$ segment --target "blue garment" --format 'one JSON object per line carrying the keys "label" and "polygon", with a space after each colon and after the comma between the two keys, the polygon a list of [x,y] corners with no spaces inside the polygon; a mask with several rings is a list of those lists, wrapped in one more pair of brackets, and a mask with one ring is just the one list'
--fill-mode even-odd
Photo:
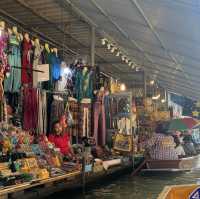
{"label": "blue garment", "polygon": [[51,59],[52,69],[51,69],[52,71],[51,72],[53,80],[56,81],[60,79],[61,73],[61,66],[60,68],[61,63],[60,59],[54,54],[52,54]]}
{"label": "blue garment", "polygon": [[[21,57],[20,46],[18,46],[14,44],[10,43],[10,45],[9,49],[11,52],[8,56],[8,62],[10,66],[10,76],[4,80],[4,88],[5,92],[18,92],[20,90],[21,84],[21,68],[20,70],[21,64]],[[12,36],[12,42],[14,42],[14,38]],[[20,67],[18,68],[13,68],[15,67]]]}

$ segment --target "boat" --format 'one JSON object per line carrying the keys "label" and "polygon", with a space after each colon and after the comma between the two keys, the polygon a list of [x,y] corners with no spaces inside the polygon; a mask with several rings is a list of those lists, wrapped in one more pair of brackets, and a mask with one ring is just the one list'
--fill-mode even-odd
{"label": "boat", "polygon": [[159,195],[157,198],[158,199],[193,199],[197,198],[198,199],[200,198],[199,195],[200,186],[196,184],[185,184],[187,185],[182,185],[166,186],[163,190]]}
{"label": "boat", "polygon": [[[36,181],[19,184],[11,186],[3,187],[0,188],[0,199],[4,199],[9,197],[17,199],[23,199],[42,198],[47,197],[52,194],[61,191],[83,187],[83,173],[80,171],[75,171],[67,174]],[[88,185],[93,184],[91,185],[97,184],[100,182],[104,179],[110,179],[116,177],[120,176],[119,175],[131,172],[133,166],[131,161],[129,164],[125,165],[116,166],[112,167],[107,170],[104,170],[96,172],[89,172],[85,174],[85,185]]]}
{"label": "boat", "polygon": [[145,161],[145,164],[142,170],[144,172],[146,172],[151,171],[149,172],[158,171],[164,171],[179,172],[190,171],[195,169],[200,168],[200,155],[196,155],[196,156],[189,157],[178,159],[180,160],[155,160],[149,159]]}

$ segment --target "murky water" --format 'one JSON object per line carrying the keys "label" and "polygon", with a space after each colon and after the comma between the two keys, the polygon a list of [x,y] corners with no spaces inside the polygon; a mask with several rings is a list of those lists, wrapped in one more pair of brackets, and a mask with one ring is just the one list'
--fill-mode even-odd
{"label": "murky water", "polygon": [[107,179],[105,183],[104,182],[89,188],[86,192],[85,197],[77,191],[73,191],[69,192],[70,191],[63,192],[50,197],[48,198],[61,199],[90,199],[156,199],[158,195],[161,191],[166,185],[181,184],[196,183],[198,178],[200,178],[200,171],[193,172],[174,174],[163,174],[163,173],[151,175],[143,175],[132,177],[130,175],[122,176],[114,180],[108,181]]}

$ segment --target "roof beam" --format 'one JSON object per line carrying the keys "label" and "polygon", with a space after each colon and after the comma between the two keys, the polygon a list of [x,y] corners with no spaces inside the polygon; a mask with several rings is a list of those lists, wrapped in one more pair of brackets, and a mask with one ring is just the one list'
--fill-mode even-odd
{"label": "roof beam", "polygon": [[133,4],[131,5],[135,5],[135,6],[140,13],[141,15],[144,19],[146,23],[149,27],[152,32],[155,36],[159,42],[162,48],[168,55],[176,65],[175,73],[177,73],[177,69],[183,70],[182,71],[189,84],[191,84],[190,79],[188,74],[186,73],[185,72],[183,67],[172,53],[166,48],[165,44],[161,38],[161,37],[157,32],[151,22],[150,19],[148,19],[143,10],[137,1],[138,0],[131,0],[129,1]]}

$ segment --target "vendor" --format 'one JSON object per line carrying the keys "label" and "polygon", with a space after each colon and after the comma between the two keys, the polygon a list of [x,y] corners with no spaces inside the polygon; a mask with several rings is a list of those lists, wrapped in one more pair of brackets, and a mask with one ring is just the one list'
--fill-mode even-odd
{"label": "vendor", "polygon": [[63,132],[63,130],[62,126],[59,121],[55,121],[53,124],[53,129],[51,134],[49,135],[48,140],[55,145],[55,147],[59,148],[61,153],[65,156],[68,156],[69,158],[73,158],[74,156],[73,150],[72,150],[69,137],[67,133],[65,132]]}

